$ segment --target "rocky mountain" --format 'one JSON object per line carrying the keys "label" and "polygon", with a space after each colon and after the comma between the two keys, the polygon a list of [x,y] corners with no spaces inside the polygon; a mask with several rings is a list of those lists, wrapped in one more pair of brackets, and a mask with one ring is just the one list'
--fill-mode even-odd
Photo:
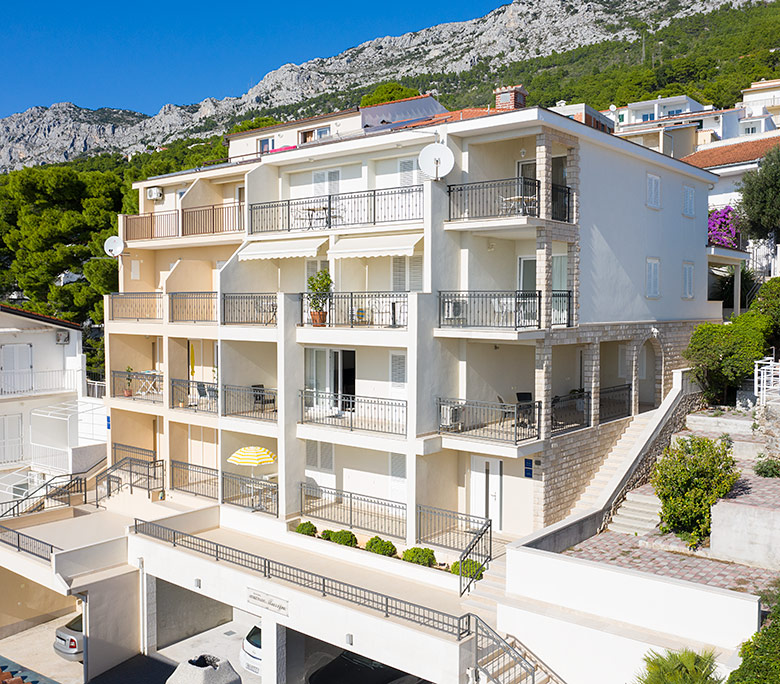
{"label": "rocky mountain", "polygon": [[[276,106],[294,104],[322,94],[425,73],[460,72],[482,62],[495,65],[548,54],[610,39],[636,38],[636,19],[658,28],[675,18],[708,11],[720,6],[724,0],[659,0],[653,4],[638,0],[516,0],[474,20],[436,25],[421,31],[373,39],[333,57],[315,59],[299,65],[287,64],[269,73],[243,96],[218,100],[209,98],[197,104],[182,106],[166,105],[153,117],[130,111],[110,109],[87,110],[70,103],[58,103],[48,107],[35,107],[0,120],[0,172],[45,162],[57,162],[103,151],[133,152],[179,136],[222,132],[228,122],[245,113]],[[747,0],[735,0],[732,5],[744,4]]]}

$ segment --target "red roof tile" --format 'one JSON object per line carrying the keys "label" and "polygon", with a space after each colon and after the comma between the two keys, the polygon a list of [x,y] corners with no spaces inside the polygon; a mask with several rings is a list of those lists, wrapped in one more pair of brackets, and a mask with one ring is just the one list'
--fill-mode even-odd
{"label": "red roof tile", "polygon": [[67,327],[76,330],[81,330],[82,325],[70,321],[47,315],[38,313],[6,304],[0,304],[0,312],[40,321],[47,322],[57,325]]}
{"label": "red roof tile", "polygon": [[682,158],[685,162],[704,169],[741,163],[745,163],[762,159],[771,148],[780,145],[780,135],[765,138],[704,149]]}

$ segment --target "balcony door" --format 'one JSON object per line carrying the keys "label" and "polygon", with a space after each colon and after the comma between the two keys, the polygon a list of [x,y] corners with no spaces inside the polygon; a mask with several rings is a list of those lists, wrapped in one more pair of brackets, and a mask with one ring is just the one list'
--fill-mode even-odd
{"label": "balcony door", "polygon": [[315,391],[316,395],[312,399],[313,403],[320,407],[331,407],[339,411],[354,410],[355,378],[355,350],[350,350],[307,348],[305,352],[305,369],[306,389]]}
{"label": "balcony door", "polygon": [[522,291],[533,292],[537,291],[536,280],[536,261],[535,257],[519,257],[518,266],[518,289]]}
{"label": "balcony door", "polygon": [[472,515],[490,518],[492,522],[493,530],[499,532],[502,528],[502,489],[503,465],[500,459],[471,455],[471,481],[470,506]]}
{"label": "balcony door", "polygon": [[2,363],[2,392],[7,393],[19,393],[33,390],[32,344],[7,344],[0,347],[0,363]]}

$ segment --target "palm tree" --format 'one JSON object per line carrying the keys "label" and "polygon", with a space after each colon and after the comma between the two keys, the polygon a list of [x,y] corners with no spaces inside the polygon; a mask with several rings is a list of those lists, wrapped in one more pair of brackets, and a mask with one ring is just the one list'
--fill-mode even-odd
{"label": "palm tree", "polygon": [[639,675],[636,680],[636,684],[720,684],[725,680],[716,674],[716,666],[714,653],[709,651],[698,653],[687,649],[678,652],[668,651],[664,655],[651,650],[645,657],[645,672]]}

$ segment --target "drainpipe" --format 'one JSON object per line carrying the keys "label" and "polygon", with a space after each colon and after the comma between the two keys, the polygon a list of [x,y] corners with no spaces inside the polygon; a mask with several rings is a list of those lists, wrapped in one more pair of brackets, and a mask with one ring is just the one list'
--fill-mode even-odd
{"label": "drainpipe", "polygon": [[74,596],[82,601],[82,623],[83,645],[83,679],[86,684],[90,681],[88,666],[88,639],[87,635],[88,629],[88,619],[89,619],[87,607],[88,600],[88,596],[86,592],[81,593],[75,593]]}

